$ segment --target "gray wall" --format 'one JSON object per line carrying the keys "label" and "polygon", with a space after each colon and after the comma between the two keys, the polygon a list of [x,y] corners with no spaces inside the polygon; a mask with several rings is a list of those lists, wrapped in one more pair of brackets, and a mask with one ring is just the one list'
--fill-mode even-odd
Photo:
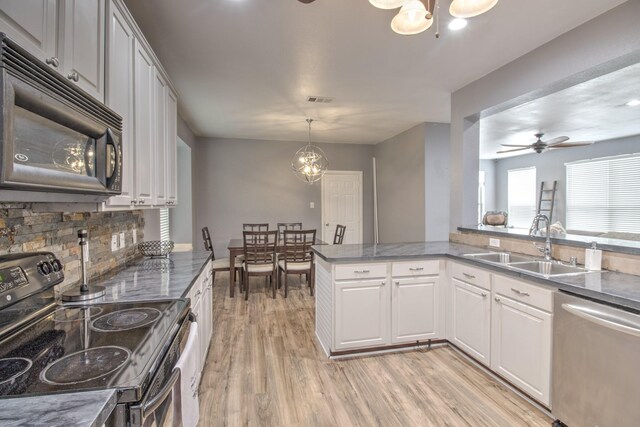
{"label": "gray wall", "polygon": [[[298,180],[290,169],[291,158],[306,142],[267,141],[238,139],[210,138],[198,138],[193,151],[193,180],[195,214],[194,231],[194,248],[202,238],[195,236],[203,226],[207,225],[212,233],[217,257],[221,257],[227,253],[226,248],[229,238],[241,238],[242,224],[248,222],[269,222],[274,228],[277,222],[303,222],[305,227],[321,230],[321,183],[309,185]],[[344,144],[316,144],[326,151],[331,170],[363,171],[363,242],[373,242],[372,145]],[[315,209],[310,209],[310,202],[315,202]]]}
{"label": "gray wall", "polygon": [[[184,142],[178,138],[177,151],[177,166],[178,170],[177,183],[177,189],[179,197],[177,206],[170,209],[169,213],[171,238],[174,242],[184,244],[192,244],[193,240],[193,229],[192,210],[193,206],[192,195],[192,166],[191,148]],[[194,249],[200,250],[202,247],[198,246],[201,242],[195,240]]]}
{"label": "gray wall", "polygon": [[553,222],[561,221],[564,226],[566,222],[566,174],[565,163],[580,160],[634,153],[640,152],[640,136],[631,137],[599,142],[591,146],[549,151],[541,154],[532,154],[502,159],[495,162],[496,180],[494,190],[498,209],[507,210],[507,174],[509,169],[513,169],[534,166],[536,170],[537,189],[540,185],[540,182],[557,180],[558,184]]}
{"label": "gray wall", "polygon": [[424,240],[425,236],[425,145],[427,128],[426,123],[422,123],[394,137],[375,145],[374,154],[376,158],[377,178],[379,243],[415,242]]}
{"label": "gray wall", "polygon": [[449,225],[449,205],[450,189],[449,176],[450,154],[450,125],[442,123],[426,123],[425,160],[425,241],[448,241]]}
{"label": "gray wall", "polygon": [[640,26],[637,21],[640,14],[640,1],[632,0],[568,32],[478,80],[453,93],[452,98],[451,131],[451,207],[450,228],[454,232],[457,226],[475,224],[476,218],[478,159],[478,143],[479,139],[477,121],[466,119],[488,108],[549,86],[558,81],[624,55],[634,53],[640,46]]}
{"label": "gray wall", "polygon": [[[485,211],[494,211],[499,209],[496,199],[497,186],[496,177],[496,164],[495,160],[492,159],[488,160],[480,160],[480,164],[479,166],[480,170],[485,172]],[[506,183],[505,188],[506,190]]]}

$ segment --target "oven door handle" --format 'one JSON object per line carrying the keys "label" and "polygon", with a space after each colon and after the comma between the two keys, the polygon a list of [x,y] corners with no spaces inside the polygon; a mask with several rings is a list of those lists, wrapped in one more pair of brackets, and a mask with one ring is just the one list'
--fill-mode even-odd
{"label": "oven door handle", "polygon": [[150,413],[152,413],[164,402],[167,397],[172,391],[176,383],[180,378],[181,373],[179,369],[174,368],[168,381],[160,391],[158,394],[142,405],[141,410],[142,420],[146,419]]}

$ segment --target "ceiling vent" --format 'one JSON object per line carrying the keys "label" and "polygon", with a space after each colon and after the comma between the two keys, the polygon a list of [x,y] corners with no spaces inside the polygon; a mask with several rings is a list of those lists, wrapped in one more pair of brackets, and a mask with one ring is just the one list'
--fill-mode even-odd
{"label": "ceiling vent", "polygon": [[307,102],[316,103],[331,103],[333,100],[334,99],[330,97],[316,96],[308,96],[307,98]]}

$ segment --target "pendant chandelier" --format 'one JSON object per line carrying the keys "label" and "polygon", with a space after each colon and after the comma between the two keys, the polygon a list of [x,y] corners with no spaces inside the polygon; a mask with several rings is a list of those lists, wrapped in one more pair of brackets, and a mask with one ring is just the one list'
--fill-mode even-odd
{"label": "pendant chandelier", "polygon": [[314,119],[306,119],[308,126],[308,144],[297,151],[293,157],[291,163],[291,168],[298,178],[303,181],[310,184],[320,180],[328,168],[329,163],[324,151],[320,148],[311,144],[311,124]]}
{"label": "pendant chandelier", "polygon": [[[418,34],[430,28],[439,9],[439,4],[438,0],[368,0],[372,5],[381,9],[393,9],[400,8],[399,12],[393,19],[391,23],[391,27],[394,32],[403,35],[413,35]],[[449,11],[451,15],[461,21],[465,18],[470,18],[485,13],[497,4],[499,0],[453,0],[450,6]],[[436,29],[436,38],[439,37],[438,29]],[[458,23],[457,29],[464,27]]]}

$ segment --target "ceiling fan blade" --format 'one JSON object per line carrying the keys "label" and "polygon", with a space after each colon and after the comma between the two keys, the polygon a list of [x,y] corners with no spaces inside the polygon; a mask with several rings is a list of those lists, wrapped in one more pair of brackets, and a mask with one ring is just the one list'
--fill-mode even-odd
{"label": "ceiling fan blade", "polygon": [[528,147],[512,149],[508,150],[503,150],[495,152],[497,153],[497,154],[513,152],[525,150],[527,150],[531,148],[527,146]]}
{"label": "ceiling fan blade", "polygon": [[530,145],[520,145],[504,144],[500,144],[501,146],[510,147],[524,147],[528,148],[532,146]]}
{"label": "ceiling fan blade", "polygon": [[563,148],[567,148],[585,146],[591,145],[595,142],[591,142],[586,141],[582,142],[574,142],[562,144],[556,144],[552,146],[551,146],[546,147],[552,149]]}
{"label": "ceiling fan blade", "polygon": [[542,141],[549,146],[561,143],[566,141],[570,139],[569,137],[565,136],[560,136],[562,137],[557,137],[552,139],[548,141]]}

